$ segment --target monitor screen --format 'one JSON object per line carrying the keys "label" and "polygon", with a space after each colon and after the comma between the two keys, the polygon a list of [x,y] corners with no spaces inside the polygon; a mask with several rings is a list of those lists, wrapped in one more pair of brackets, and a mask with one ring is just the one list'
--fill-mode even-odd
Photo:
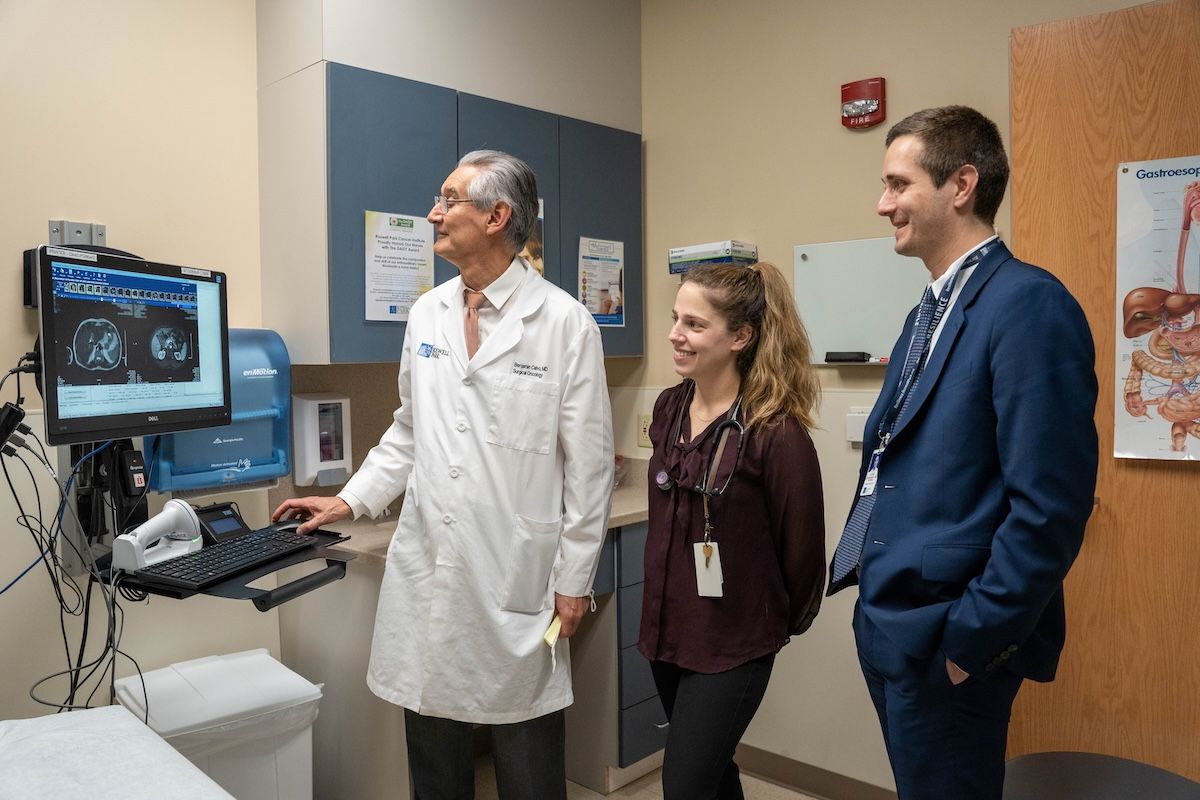
{"label": "monitor screen", "polygon": [[55,445],[129,437],[224,425],[231,422],[227,308],[227,283],[223,273],[156,263],[103,253],[45,246],[38,249],[38,267],[42,382],[48,443]]}

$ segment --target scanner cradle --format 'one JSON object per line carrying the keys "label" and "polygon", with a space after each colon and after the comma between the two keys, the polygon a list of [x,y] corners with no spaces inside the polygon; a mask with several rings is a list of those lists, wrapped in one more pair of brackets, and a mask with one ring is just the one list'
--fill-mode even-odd
{"label": "scanner cradle", "polygon": [[114,539],[112,550],[112,567],[114,571],[134,572],[153,564],[199,550],[202,545],[201,525],[195,511],[190,504],[178,499],[170,499],[161,512],[128,533],[120,535]]}

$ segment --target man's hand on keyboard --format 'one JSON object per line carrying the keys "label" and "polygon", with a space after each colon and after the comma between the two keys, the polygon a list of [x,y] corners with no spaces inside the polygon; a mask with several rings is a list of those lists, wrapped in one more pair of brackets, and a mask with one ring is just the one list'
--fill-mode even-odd
{"label": "man's hand on keyboard", "polygon": [[311,533],[321,527],[353,516],[353,512],[343,499],[337,497],[310,496],[285,500],[272,514],[272,523],[285,518],[296,518],[306,520],[296,529],[299,534]]}

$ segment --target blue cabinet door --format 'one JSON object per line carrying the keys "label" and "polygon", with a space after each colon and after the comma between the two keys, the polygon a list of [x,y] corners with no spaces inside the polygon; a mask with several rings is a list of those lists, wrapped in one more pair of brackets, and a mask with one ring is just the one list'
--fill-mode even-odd
{"label": "blue cabinet door", "polygon": [[625,327],[601,327],[606,356],[640,356],[644,354],[644,304],[642,210],[642,173],[641,140],[638,134],[566,117],[559,117],[561,240],[560,246],[561,284],[569,293],[579,297],[579,237],[586,237],[624,242],[624,272],[621,289],[624,305]]}
{"label": "blue cabinet door", "polygon": [[[328,247],[330,313],[330,356],[333,363],[399,361],[404,331],[404,323],[365,320],[365,210],[425,216],[432,206],[432,199],[457,161],[457,93],[453,90],[330,62],[327,67],[327,105]],[[435,284],[456,275],[454,267],[438,258],[435,268]]]}
{"label": "blue cabinet door", "polygon": [[544,217],[541,249],[546,278],[560,286],[559,239],[559,117],[553,114],[461,92],[458,96],[458,143],[459,157],[473,150],[482,149],[500,150],[515,155],[529,163],[536,175],[540,197],[543,201]]}

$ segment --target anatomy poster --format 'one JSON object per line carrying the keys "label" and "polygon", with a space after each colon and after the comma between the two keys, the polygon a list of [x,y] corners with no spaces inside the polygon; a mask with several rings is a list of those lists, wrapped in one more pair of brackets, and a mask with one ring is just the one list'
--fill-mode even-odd
{"label": "anatomy poster", "polygon": [[1116,402],[1114,456],[1125,458],[1200,460],[1200,218],[1200,156],[1121,164],[1117,173]]}

